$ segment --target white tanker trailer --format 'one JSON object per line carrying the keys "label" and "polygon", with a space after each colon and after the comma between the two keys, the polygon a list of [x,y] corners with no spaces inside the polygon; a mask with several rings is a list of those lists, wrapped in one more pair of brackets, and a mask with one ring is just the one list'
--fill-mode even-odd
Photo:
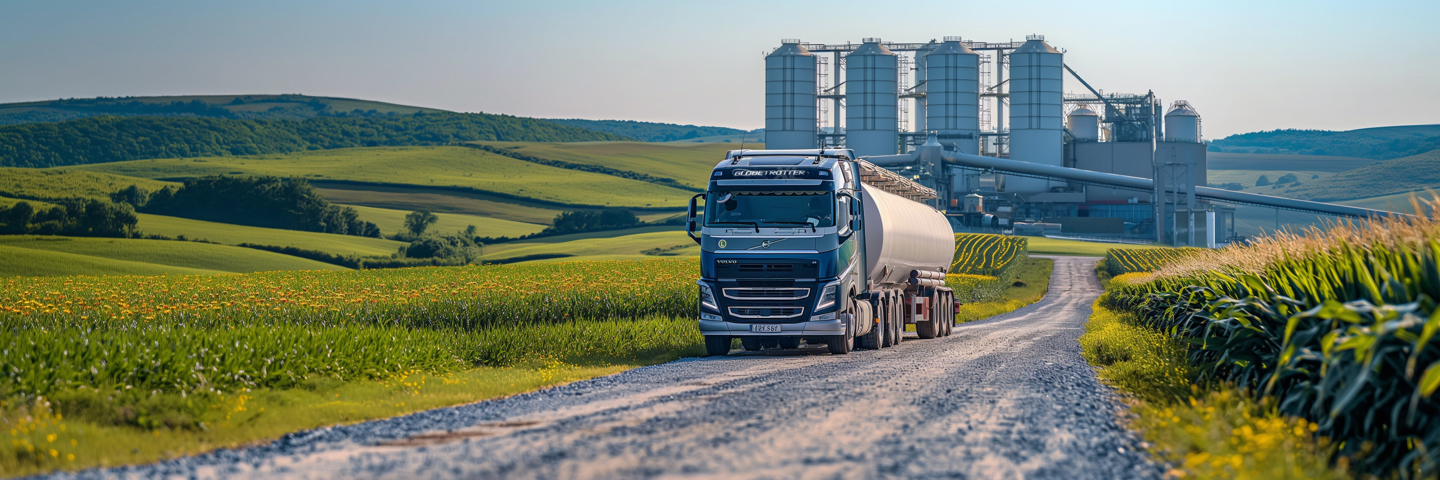
{"label": "white tanker trailer", "polygon": [[921,339],[949,335],[954,323],[955,301],[944,280],[952,261],[954,232],[941,212],[911,198],[924,198],[934,192],[855,157],[851,149],[823,150],[734,150],[713,170],[707,191],[691,199],[687,231],[702,247],[699,324],[709,355],[728,355],[733,338],[739,338],[744,349],[797,348],[801,343],[826,344],[831,353],[844,354],[855,348],[877,349],[899,344],[906,324],[914,324]]}

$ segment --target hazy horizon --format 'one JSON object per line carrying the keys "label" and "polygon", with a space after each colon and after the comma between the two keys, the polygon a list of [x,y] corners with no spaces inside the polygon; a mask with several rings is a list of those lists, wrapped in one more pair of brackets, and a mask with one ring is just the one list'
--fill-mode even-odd
{"label": "hazy horizon", "polygon": [[[167,0],[120,4],[92,1],[3,3],[0,12],[0,103],[86,97],[287,93],[356,98],[458,111],[498,113],[529,117],[634,120],[753,129],[763,126],[763,55],[787,37],[832,44],[877,36],[889,41],[926,41],[953,34],[981,41],[1009,41],[1036,32],[1067,52],[1065,61],[1094,86],[1107,92],[1155,92],[1163,101],[1188,100],[1201,112],[1206,138],[1283,128],[1341,130],[1397,125],[1440,124],[1440,90],[1431,86],[1440,75],[1440,63],[1431,52],[1440,37],[1428,24],[1440,15],[1440,2],[1294,2],[1167,5],[1133,2],[1077,7],[1058,2],[1033,2],[1023,10],[990,4],[909,4],[903,9],[884,9],[873,3],[842,1],[807,5],[736,1],[721,5],[639,1],[600,5],[568,1],[539,1],[522,4],[431,2],[415,5],[325,1],[295,5],[264,0],[237,5]],[[1065,91],[1080,93],[1084,87],[1067,75]]]}

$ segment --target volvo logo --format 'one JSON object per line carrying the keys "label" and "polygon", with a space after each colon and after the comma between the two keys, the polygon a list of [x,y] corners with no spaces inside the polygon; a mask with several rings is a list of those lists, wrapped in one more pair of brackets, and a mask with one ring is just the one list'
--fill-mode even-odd
{"label": "volvo logo", "polygon": [[766,240],[762,241],[758,246],[752,247],[746,250],[753,250],[759,248],[769,248],[773,245],[788,239],[784,238],[780,238],[778,239]]}

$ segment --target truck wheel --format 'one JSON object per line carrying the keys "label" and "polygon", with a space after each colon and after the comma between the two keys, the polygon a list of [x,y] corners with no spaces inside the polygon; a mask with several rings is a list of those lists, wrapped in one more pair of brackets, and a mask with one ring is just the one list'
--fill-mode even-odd
{"label": "truck wheel", "polygon": [[905,324],[901,313],[898,306],[892,297],[889,308],[891,313],[892,324],[894,328],[892,332],[894,346],[902,344],[905,330]]}
{"label": "truck wheel", "polygon": [[932,308],[930,320],[922,322],[918,320],[915,324],[917,334],[920,339],[932,339],[936,337],[940,334],[940,328],[936,313]]}
{"label": "truck wheel", "polygon": [[[845,333],[842,335],[834,335],[826,337],[827,348],[831,354],[848,354],[851,350],[854,340],[853,319],[845,323]],[[854,312],[853,300],[850,300],[850,307],[849,312]]]}
{"label": "truck wheel", "polygon": [[953,300],[953,293],[945,295],[942,309],[945,313],[945,336],[950,336],[953,332],[953,328],[955,321],[955,314]]}
{"label": "truck wheel", "polygon": [[[888,335],[887,321],[874,322],[876,316],[874,312],[861,315],[862,321],[873,324],[871,331],[859,338],[860,348],[875,350],[882,348],[884,342]],[[857,310],[864,312],[871,310],[867,305],[863,305]]]}
{"label": "truck wheel", "polygon": [[786,349],[795,349],[799,347],[801,343],[801,337],[780,337],[778,341],[779,348]]}
{"label": "truck wheel", "polygon": [[731,345],[731,337],[725,336],[705,336],[705,344],[707,356],[723,356],[728,355]]}
{"label": "truck wheel", "polygon": [[876,309],[880,318],[880,323],[885,325],[885,333],[882,339],[882,347],[892,347],[896,345],[894,339],[895,335],[893,318],[894,318],[888,299],[880,299]]}
{"label": "truck wheel", "polygon": [[762,339],[758,337],[750,337],[741,337],[741,343],[744,350],[753,352],[754,351],[759,351],[763,345]]}

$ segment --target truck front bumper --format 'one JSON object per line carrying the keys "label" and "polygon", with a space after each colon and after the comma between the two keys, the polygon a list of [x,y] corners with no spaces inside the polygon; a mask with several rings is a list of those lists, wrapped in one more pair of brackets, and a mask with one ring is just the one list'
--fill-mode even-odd
{"label": "truck front bumper", "polygon": [[828,318],[818,320],[813,317],[809,321],[793,323],[758,323],[765,325],[780,325],[781,332],[751,332],[751,323],[729,322],[723,320],[720,316],[712,314],[703,314],[699,322],[699,329],[703,335],[748,336],[818,336],[845,335],[845,325],[840,315],[832,313],[820,316]]}

